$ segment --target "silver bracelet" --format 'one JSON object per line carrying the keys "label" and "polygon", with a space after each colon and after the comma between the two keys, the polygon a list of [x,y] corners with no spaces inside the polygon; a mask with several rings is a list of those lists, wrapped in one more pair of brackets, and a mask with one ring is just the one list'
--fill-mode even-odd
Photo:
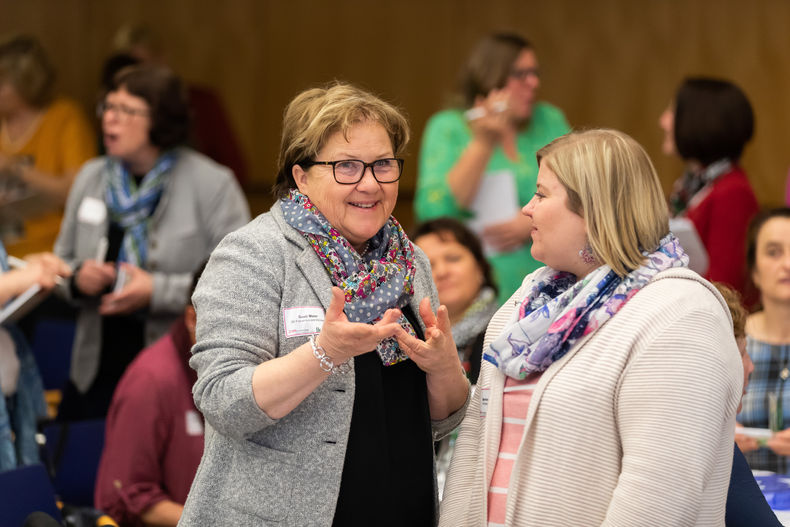
{"label": "silver bracelet", "polygon": [[332,374],[342,374],[350,371],[351,367],[347,361],[336,366],[331,358],[326,354],[324,349],[316,342],[316,335],[310,335],[309,339],[311,346],[313,355],[319,362],[319,367],[325,372]]}

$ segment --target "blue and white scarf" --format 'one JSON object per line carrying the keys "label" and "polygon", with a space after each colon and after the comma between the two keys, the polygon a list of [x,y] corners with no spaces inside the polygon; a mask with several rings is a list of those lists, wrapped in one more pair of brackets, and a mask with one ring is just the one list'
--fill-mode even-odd
{"label": "blue and white scarf", "polygon": [[9,271],[8,257],[7,253],[3,244],[0,241],[0,271],[5,272]]}
{"label": "blue and white scarf", "polygon": [[117,261],[129,263],[144,269],[148,255],[148,245],[147,241],[149,221],[160,200],[167,178],[167,174],[177,158],[173,151],[160,156],[153,168],[145,175],[138,186],[133,177],[118,159],[108,158],[108,183],[105,197],[111,220],[125,230]]}
{"label": "blue and white scarf", "polygon": [[658,273],[672,267],[688,267],[688,258],[676,237],[670,233],[661,240],[657,249],[651,253],[644,253],[647,262],[624,277],[620,277],[607,265],[602,265],[578,281],[575,275],[545,267],[539,269],[525,278],[527,296],[521,303],[514,322],[490,346],[484,353],[484,359],[493,364],[507,376],[521,380],[531,373],[544,371],[555,361],[563,357],[578,339],[595,331],[615,314],[645,285]]}

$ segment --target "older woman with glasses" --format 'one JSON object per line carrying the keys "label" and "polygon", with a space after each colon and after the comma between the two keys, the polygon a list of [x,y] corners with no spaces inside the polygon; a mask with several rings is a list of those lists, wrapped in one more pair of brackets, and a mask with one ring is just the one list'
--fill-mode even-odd
{"label": "older woman with glasses", "polygon": [[[232,524],[329,525],[435,525],[437,504],[432,442],[452,430],[462,418],[470,390],[452,340],[447,308],[439,307],[427,257],[409,241],[399,223],[392,217],[409,133],[407,121],[397,109],[376,97],[347,84],[335,84],[323,89],[312,89],[299,94],[286,108],[275,192],[278,199],[271,210],[223,240],[211,258],[193,298],[198,315],[197,338],[191,363],[198,373],[194,399],[206,420],[205,453],[181,518],[182,525]],[[415,335],[416,344],[400,346],[403,335]]]}
{"label": "older woman with glasses", "polygon": [[66,419],[104,417],[115,387],[125,369],[140,350],[162,336],[184,310],[194,270],[226,234],[250,220],[246,201],[230,170],[181,145],[186,140],[189,127],[188,109],[180,80],[165,67],[137,66],[119,71],[99,108],[107,155],[84,164],[71,190],[55,251],[75,269],[70,285],[62,290],[79,308],[70,379],[59,414]]}
{"label": "older woman with glasses", "polygon": [[487,36],[476,45],[461,75],[457,107],[439,112],[430,119],[423,135],[414,208],[418,221],[447,216],[465,221],[482,239],[499,288],[499,303],[504,302],[519,286],[521,277],[540,265],[530,254],[530,219],[518,213],[534,192],[537,172],[535,153],[541,147],[570,129],[560,109],[537,99],[540,86],[540,71],[536,53],[531,43],[517,34],[497,33]]}

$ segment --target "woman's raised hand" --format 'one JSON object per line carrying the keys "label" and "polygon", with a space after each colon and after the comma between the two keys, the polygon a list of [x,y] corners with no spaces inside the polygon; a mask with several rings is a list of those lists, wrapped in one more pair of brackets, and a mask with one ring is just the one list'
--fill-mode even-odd
{"label": "woman's raised hand", "polygon": [[396,336],[401,349],[424,371],[428,374],[435,375],[449,374],[454,376],[463,370],[460,362],[452,335],[451,326],[447,308],[441,305],[435,315],[432,310],[428,298],[424,298],[421,302],[419,307],[420,315],[426,327],[425,334],[427,340],[423,341],[409,334],[399,326]]}
{"label": "woman's raised hand", "polygon": [[475,138],[482,140],[492,145],[497,145],[501,143],[509,127],[511,127],[510,114],[508,107],[508,94],[503,90],[493,90],[485,97],[477,96],[474,107],[466,112],[470,128]]}
{"label": "woman's raised hand", "polygon": [[469,125],[475,139],[485,143],[492,147],[501,145],[506,156],[513,161],[517,161],[518,155],[515,138],[515,130],[512,113],[509,102],[509,94],[505,89],[493,90],[485,97],[478,96],[474,107],[466,112]]}
{"label": "woman's raised hand", "polygon": [[374,350],[380,341],[386,338],[394,336],[401,327],[398,321],[401,315],[400,311],[396,309],[388,309],[380,320],[374,324],[350,322],[344,312],[345,302],[343,291],[337,287],[332,287],[332,299],[326,312],[324,322],[320,333],[316,341],[337,366],[356,356]]}

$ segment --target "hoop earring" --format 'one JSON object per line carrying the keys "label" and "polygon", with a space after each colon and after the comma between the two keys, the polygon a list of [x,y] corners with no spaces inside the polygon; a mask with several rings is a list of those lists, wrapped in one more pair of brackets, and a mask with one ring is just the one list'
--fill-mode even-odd
{"label": "hoop earring", "polygon": [[592,264],[596,262],[596,259],[593,253],[588,241],[581,250],[577,253],[584,263],[588,264]]}

